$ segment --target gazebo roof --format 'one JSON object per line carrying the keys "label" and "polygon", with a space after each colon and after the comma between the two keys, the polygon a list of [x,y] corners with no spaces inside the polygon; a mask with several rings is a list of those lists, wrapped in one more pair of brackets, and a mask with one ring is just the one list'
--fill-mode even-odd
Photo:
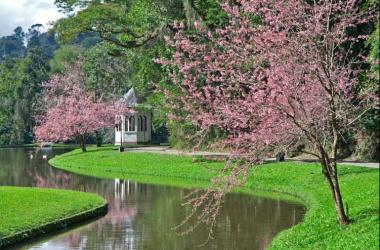
{"label": "gazebo roof", "polygon": [[129,107],[136,107],[139,103],[139,99],[136,93],[134,88],[133,87],[119,100],[128,106]]}
{"label": "gazebo roof", "polygon": [[124,103],[127,107],[134,108],[142,108],[149,109],[153,108],[149,105],[143,104],[142,100],[137,94],[134,88],[132,87],[120,100],[120,102]]}

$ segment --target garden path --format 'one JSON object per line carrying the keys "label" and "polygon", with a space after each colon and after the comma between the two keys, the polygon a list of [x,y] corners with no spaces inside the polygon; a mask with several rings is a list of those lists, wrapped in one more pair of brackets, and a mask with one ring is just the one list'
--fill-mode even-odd
{"label": "garden path", "polygon": [[[152,153],[168,154],[175,155],[200,156],[219,157],[225,157],[229,156],[229,153],[221,152],[196,151],[185,151],[181,150],[173,149],[168,146],[145,146],[147,147],[143,147],[127,148],[125,150],[126,152],[135,151],[133,152]],[[379,169],[379,163],[377,162],[364,162],[344,160],[338,163],[346,165],[352,165],[360,167],[364,167],[373,168]],[[296,158],[298,159],[290,159],[293,160],[305,162],[313,162],[316,160],[310,159],[306,160],[300,159]],[[267,161],[273,161],[276,159],[274,158],[268,158]]]}

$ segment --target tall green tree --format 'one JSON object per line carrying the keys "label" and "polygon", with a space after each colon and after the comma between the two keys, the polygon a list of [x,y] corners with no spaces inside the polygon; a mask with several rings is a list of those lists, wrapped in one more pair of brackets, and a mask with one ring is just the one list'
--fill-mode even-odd
{"label": "tall green tree", "polygon": [[0,38],[0,62],[6,58],[15,57],[20,57],[24,55],[26,50],[26,48],[24,44],[25,40],[25,34],[21,27],[17,27],[14,31],[14,34],[13,34],[9,36],[5,36]]}
{"label": "tall green tree", "polygon": [[131,85],[130,80],[131,69],[124,57],[117,57],[111,56],[108,52],[111,45],[105,42],[101,42],[85,51],[83,56],[84,58],[84,70],[86,74],[86,85],[87,89],[94,91],[98,97],[110,100],[118,98],[126,92]]}
{"label": "tall green tree", "polygon": [[53,58],[51,59],[49,63],[51,68],[51,73],[54,74],[60,73],[64,73],[65,70],[67,65],[72,65],[76,62],[78,58],[83,52],[83,48],[77,45],[64,45],[57,49],[54,53]]}
{"label": "tall green tree", "polygon": [[17,78],[16,80],[17,65],[17,61],[14,59],[5,59],[0,65],[0,119],[0,144],[9,144],[14,143],[14,133],[13,118],[15,101],[14,94],[14,90],[16,86]]}
{"label": "tall green tree", "polygon": [[27,42],[27,49],[29,50],[35,48],[40,48],[46,56],[50,58],[52,57],[54,52],[58,47],[58,46],[55,40],[54,34],[49,33],[47,32],[43,32],[43,30],[44,26],[40,24],[34,24],[28,29],[28,33],[26,34]]}
{"label": "tall green tree", "polygon": [[39,47],[30,49],[26,57],[20,61],[17,70],[17,84],[15,87],[14,93],[15,103],[13,119],[14,125],[13,129],[15,130],[16,138],[15,137],[17,143],[31,143],[33,140],[33,130],[35,123],[34,116],[41,112],[42,87],[42,83],[48,79],[50,70],[47,58]]}

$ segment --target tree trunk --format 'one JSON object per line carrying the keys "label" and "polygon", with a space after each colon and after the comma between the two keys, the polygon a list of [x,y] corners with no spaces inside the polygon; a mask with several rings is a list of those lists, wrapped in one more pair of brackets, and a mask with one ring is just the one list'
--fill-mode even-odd
{"label": "tree trunk", "polygon": [[196,21],[200,21],[202,20],[195,8],[194,5],[193,0],[182,0],[183,7],[185,12],[186,19],[186,23],[188,28],[194,28],[194,22]]}
{"label": "tree trunk", "polygon": [[95,134],[96,145],[97,147],[101,147],[103,142],[103,137],[100,131],[96,131]]}
{"label": "tree trunk", "polygon": [[324,176],[325,176],[328,182],[328,185],[331,192],[335,208],[337,214],[338,220],[341,225],[345,225],[349,224],[350,220],[349,220],[348,216],[344,210],[344,207],[341,193],[337,174],[337,170],[336,161],[331,162],[327,155],[325,153],[321,161]]}
{"label": "tree trunk", "polygon": [[88,150],[86,150],[85,135],[79,135],[77,138],[79,144],[81,149],[82,149],[82,152],[86,152]]}

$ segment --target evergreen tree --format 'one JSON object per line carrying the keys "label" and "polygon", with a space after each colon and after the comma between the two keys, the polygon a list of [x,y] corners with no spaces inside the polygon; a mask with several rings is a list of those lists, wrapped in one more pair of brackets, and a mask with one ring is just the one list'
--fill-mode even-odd
{"label": "evergreen tree", "polygon": [[26,49],[24,45],[25,39],[25,34],[22,29],[21,27],[17,27],[12,35],[3,37],[0,38],[0,62],[6,58],[15,57],[20,57],[24,55]]}
{"label": "evergreen tree", "polygon": [[31,143],[33,140],[33,128],[35,124],[34,118],[41,110],[40,100],[41,100],[42,83],[48,79],[49,75],[49,66],[47,58],[41,49],[37,47],[29,50],[26,58],[21,61],[18,67],[18,80],[14,95],[16,103],[15,104],[15,110],[13,119],[14,121],[14,127],[17,143]]}

